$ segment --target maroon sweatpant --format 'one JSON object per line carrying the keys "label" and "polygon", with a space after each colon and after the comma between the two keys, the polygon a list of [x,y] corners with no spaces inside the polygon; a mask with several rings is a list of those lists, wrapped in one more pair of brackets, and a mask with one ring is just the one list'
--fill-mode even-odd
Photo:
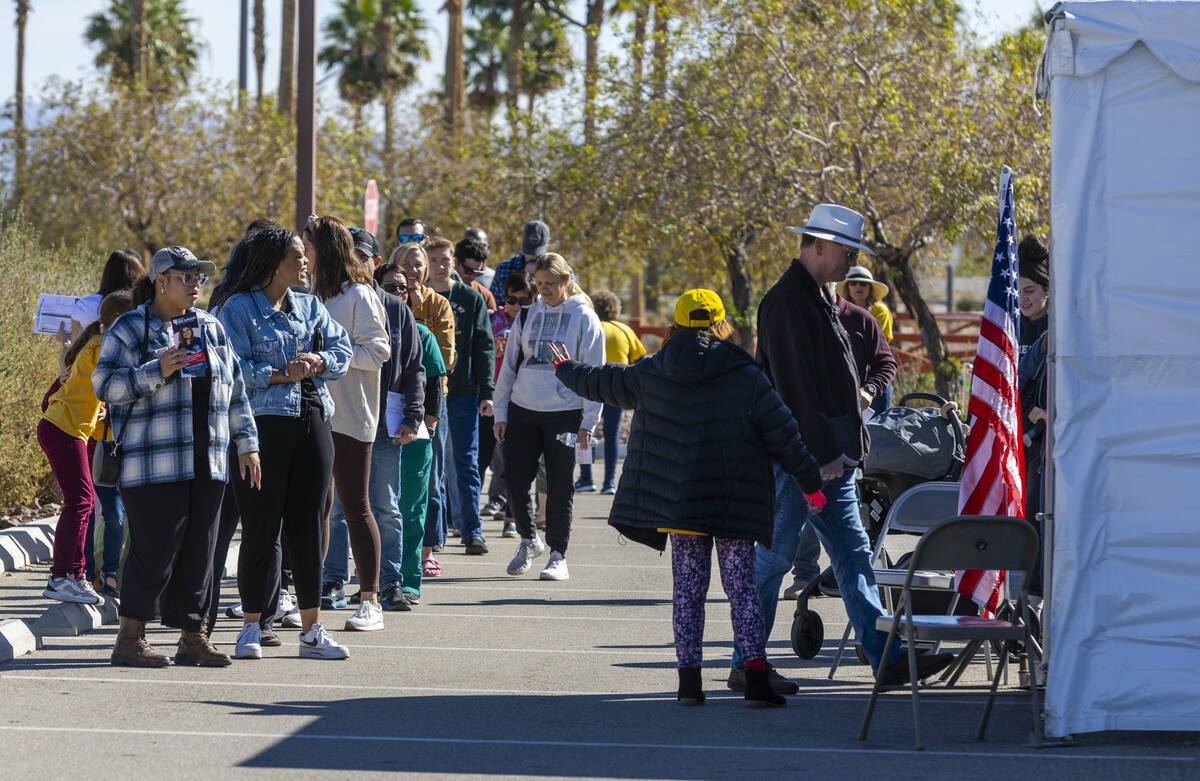
{"label": "maroon sweatpant", "polygon": [[95,495],[92,481],[86,440],[70,436],[44,417],[37,426],[37,438],[49,461],[53,473],[63,493],[64,502],[56,528],[51,573],[55,577],[83,578],[85,565],[85,546],[89,520],[95,504]]}

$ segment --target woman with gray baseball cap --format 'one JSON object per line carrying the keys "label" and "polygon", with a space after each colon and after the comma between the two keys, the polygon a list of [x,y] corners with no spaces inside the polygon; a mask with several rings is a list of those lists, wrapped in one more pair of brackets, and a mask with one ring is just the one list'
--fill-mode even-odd
{"label": "woman with gray baseball cap", "polygon": [[[117,319],[105,335],[93,380],[97,397],[108,404],[121,457],[119,483],[129,530],[129,550],[124,567],[119,631],[111,659],[114,665],[166,667],[169,658],[153,651],[145,640],[145,625],[158,614],[158,601],[166,594],[172,607],[170,621],[183,630],[174,662],[185,665],[226,666],[231,660],[210,644],[206,629],[219,512],[229,471],[228,450],[231,440],[237,445],[239,470],[254,486],[261,483],[258,436],[238,361],[219,321],[194,306],[215,265],[198,259],[185,247],[173,246],[157,251],[151,260],[149,276],[139,282],[134,299],[141,305]],[[204,343],[204,359],[185,374],[181,370],[191,356],[187,348],[174,346],[171,319],[184,315],[195,317],[194,329]]]}

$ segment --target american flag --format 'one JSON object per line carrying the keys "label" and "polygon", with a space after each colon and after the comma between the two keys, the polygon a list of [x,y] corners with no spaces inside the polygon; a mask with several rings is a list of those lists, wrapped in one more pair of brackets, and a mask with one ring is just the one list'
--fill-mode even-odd
{"label": "american flag", "polygon": [[[1018,267],[1014,229],[1014,208],[1011,172],[1006,165],[1001,174],[1000,209],[992,271],[974,364],[968,412],[971,422],[959,498],[959,515],[1000,515],[1024,517],[1023,457],[1017,370],[1017,354],[1019,322],[1018,293]],[[1004,577],[1003,571],[968,570],[956,573],[956,590],[993,613],[997,609]]]}

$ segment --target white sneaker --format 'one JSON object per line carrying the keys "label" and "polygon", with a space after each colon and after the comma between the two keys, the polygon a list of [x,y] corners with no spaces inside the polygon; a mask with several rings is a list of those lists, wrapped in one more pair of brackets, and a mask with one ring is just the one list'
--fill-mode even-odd
{"label": "white sneaker", "polygon": [[276,610],[270,622],[283,621],[285,626],[291,626],[296,629],[301,626],[298,621],[294,624],[290,624],[286,622],[287,617],[293,613],[298,613],[297,603],[294,596],[287,592],[281,590],[279,596]]}
{"label": "white sneaker", "polygon": [[64,602],[70,603],[104,605],[104,599],[94,591],[90,583],[80,580],[78,581],[70,577],[56,578],[50,575],[42,596]]}
{"label": "white sneaker", "polygon": [[382,609],[375,601],[363,601],[353,615],[345,622],[345,631],[369,631],[380,630],[384,628]]}
{"label": "white sneaker", "polygon": [[546,566],[541,572],[539,577],[542,580],[564,581],[569,579],[569,573],[566,561],[562,554],[557,551],[552,551]]}
{"label": "white sneaker", "polygon": [[252,623],[244,624],[237,638],[234,656],[237,659],[262,659],[261,628],[258,622]]}
{"label": "white sneaker", "polygon": [[519,545],[516,553],[507,568],[508,575],[518,576],[528,571],[533,560],[545,552],[546,546],[536,532],[532,539],[523,539]]}
{"label": "white sneaker", "polygon": [[338,660],[349,658],[349,651],[347,647],[335,641],[324,629],[320,623],[315,623],[308,632],[299,635],[299,656],[303,658]]}
{"label": "white sneaker", "polygon": [[225,613],[226,616],[232,618],[241,619],[244,617],[244,613],[242,603],[238,602],[226,608]]}

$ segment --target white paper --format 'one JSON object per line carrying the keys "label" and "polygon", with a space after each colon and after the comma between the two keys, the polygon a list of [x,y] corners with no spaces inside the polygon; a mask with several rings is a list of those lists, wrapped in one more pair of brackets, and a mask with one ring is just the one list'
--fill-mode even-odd
{"label": "white paper", "polygon": [[[385,425],[390,436],[395,437],[404,421],[404,414],[405,400],[404,395],[389,391],[387,395],[387,403],[385,411]],[[424,421],[420,421],[416,433],[416,440],[430,440],[430,433]]]}
{"label": "white paper", "polygon": [[591,445],[576,444],[575,452],[577,465],[589,465],[593,463],[593,453]]}
{"label": "white paper", "polygon": [[385,413],[385,426],[389,435],[395,437],[403,422],[404,416],[404,395],[389,391],[387,395],[387,401]]}
{"label": "white paper", "polygon": [[870,407],[866,407],[862,412],[862,419],[864,423],[869,422],[875,415],[875,410]]}
{"label": "white paper", "polygon": [[38,334],[57,335],[61,326],[64,332],[69,335],[71,330],[71,316],[78,297],[50,294],[40,294],[36,312],[33,333]]}

